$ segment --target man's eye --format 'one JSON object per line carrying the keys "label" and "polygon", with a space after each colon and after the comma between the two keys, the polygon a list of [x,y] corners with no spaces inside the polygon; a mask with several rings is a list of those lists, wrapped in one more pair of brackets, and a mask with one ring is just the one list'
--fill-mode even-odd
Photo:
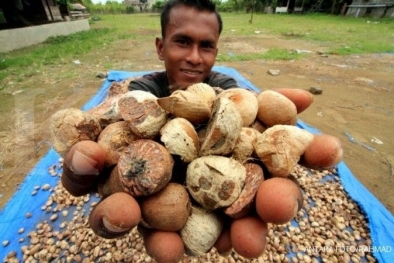
{"label": "man's eye", "polygon": [[186,40],[176,40],[176,43],[183,45],[188,45],[188,41]]}
{"label": "man's eye", "polygon": [[201,46],[202,48],[207,49],[214,49],[215,48],[213,44],[211,43],[202,43]]}

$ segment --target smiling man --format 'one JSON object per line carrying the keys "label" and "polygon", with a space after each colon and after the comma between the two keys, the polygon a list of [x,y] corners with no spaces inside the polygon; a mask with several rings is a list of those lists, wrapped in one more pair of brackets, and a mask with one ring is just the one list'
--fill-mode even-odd
{"label": "smiling man", "polygon": [[218,51],[218,43],[222,28],[222,20],[220,14],[216,11],[215,4],[209,0],[201,0],[197,1],[189,0],[171,0],[166,3],[161,15],[161,38],[156,38],[156,48],[159,59],[164,61],[166,71],[149,74],[129,83],[129,90],[142,90],[150,92],[158,97],[164,97],[179,89],[185,89],[190,85],[202,82],[206,83],[213,87],[220,87],[224,89],[238,86],[235,80],[230,77],[217,72],[212,71]]}

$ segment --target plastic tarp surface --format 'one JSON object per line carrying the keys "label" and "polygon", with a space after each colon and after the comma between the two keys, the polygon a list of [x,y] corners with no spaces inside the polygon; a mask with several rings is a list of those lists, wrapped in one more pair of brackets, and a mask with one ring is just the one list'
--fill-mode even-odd
{"label": "plastic tarp surface", "polygon": [[[12,251],[17,252],[18,258],[22,260],[21,246],[28,245],[27,233],[35,229],[36,224],[45,220],[49,221],[50,214],[45,212],[41,208],[46,202],[51,193],[51,190],[45,190],[43,186],[48,183],[52,188],[57,184],[59,177],[49,175],[48,168],[58,162],[59,157],[57,153],[52,149],[41,159],[26,177],[24,181],[12,197],[0,212],[0,241],[9,240],[8,246],[0,245],[0,260],[2,260]],[[359,182],[348,168],[343,161],[338,166],[338,173],[342,184],[345,190],[352,199],[357,202],[366,215],[369,225],[372,242],[370,249],[377,260],[381,263],[394,263],[394,217],[379,201],[375,196],[371,193]],[[130,77],[140,76],[149,72],[135,72],[111,71],[99,91],[84,105],[83,110],[89,109],[97,105],[106,97],[108,89],[113,81],[121,81]],[[234,69],[228,67],[218,66],[213,69],[236,78],[240,86],[254,90],[259,91],[259,89]],[[299,120],[297,124],[300,127],[315,133],[319,133],[318,129],[314,128]],[[20,228],[24,228],[24,234],[17,233]],[[31,213],[31,217],[27,218],[26,213]],[[25,242],[19,239],[25,237]],[[37,194],[31,195],[36,190]],[[39,190],[37,186],[41,186]]]}

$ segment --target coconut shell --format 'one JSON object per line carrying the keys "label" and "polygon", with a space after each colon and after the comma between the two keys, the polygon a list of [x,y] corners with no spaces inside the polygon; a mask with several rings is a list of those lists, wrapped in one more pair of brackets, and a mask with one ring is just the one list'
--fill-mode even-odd
{"label": "coconut shell", "polygon": [[199,204],[208,209],[215,209],[221,207],[225,207],[230,205],[238,198],[245,183],[246,171],[245,167],[239,162],[233,159],[221,156],[205,156],[196,159],[187,166],[186,185],[191,195]]}
{"label": "coconut shell", "polygon": [[214,103],[213,106],[212,116],[208,123],[208,127],[200,150],[200,156],[213,155],[226,155],[232,152],[241,131],[243,121],[240,114],[235,105],[230,99],[224,98],[217,98]]}
{"label": "coconut shell", "polygon": [[190,122],[183,118],[174,118],[166,123],[160,132],[161,136],[160,139],[164,144],[171,154],[179,155],[182,161],[189,163],[197,158],[200,146],[199,139],[196,131],[193,126]]}
{"label": "coconut shell", "polygon": [[121,96],[118,101],[118,109],[123,119],[129,123],[132,131],[138,136],[142,138],[151,139],[158,135],[159,135],[160,129],[164,126],[168,119],[167,113],[161,108],[157,102],[157,97],[152,94],[151,93],[139,90],[134,90],[126,93]]}
{"label": "coconut shell", "polygon": [[184,227],[180,230],[180,234],[183,241],[185,245],[187,254],[194,256],[202,255],[210,250],[220,235],[223,228],[223,223],[216,213],[206,210],[200,207],[192,206],[190,215]]}
{"label": "coconut shell", "polygon": [[59,111],[52,115],[51,120],[50,127],[50,131],[53,147],[60,155],[64,157],[71,147],[76,143],[83,140],[89,140],[96,141],[97,138],[101,131],[101,127],[99,121],[95,117],[88,113],[79,109],[75,108],[67,108]]}
{"label": "coconut shell", "polygon": [[256,153],[272,175],[277,176],[284,177],[288,176],[300,159],[301,156],[312,141],[314,137],[314,135],[306,130],[290,125],[275,125],[264,132],[258,135],[254,145],[255,151]]}
{"label": "coconut shell", "polygon": [[162,145],[154,141],[145,139],[141,139],[132,142],[121,154],[118,161],[117,167],[121,183],[125,191],[133,196],[146,196],[157,192],[164,188],[170,181],[174,164],[174,160],[168,150]]}
{"label": "coconut shell", "polygon": [[241,116],[243,122],[243,126],[245,127],[249,126],[253,123],[256,118],[258,110],[258,103],[256,95],[249,90],[242,88],[233,88],[222,91],[217,97],[224,97],[229,99],[234,102]]}
{"label": "coconut shell", "polygon": [[194,125],[206,122],[211,116],[211,107],[202,99],[197,94],[183,90],[177,90],[168,97],[160,98],[157,101],[158,103],[163,109],[176,117],[184,118],[191,122]]}

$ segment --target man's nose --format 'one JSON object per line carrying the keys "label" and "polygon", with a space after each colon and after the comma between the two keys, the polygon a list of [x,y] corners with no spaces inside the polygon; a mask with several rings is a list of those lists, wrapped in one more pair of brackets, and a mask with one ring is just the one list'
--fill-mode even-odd
{"label": "man's nose", "polygon": [[202,62],[202,58],[199,47],[197,45],[193,45],[192,47],[191,45],[190,51],[186,59],[189,62],[193,64],[200,64]]}

